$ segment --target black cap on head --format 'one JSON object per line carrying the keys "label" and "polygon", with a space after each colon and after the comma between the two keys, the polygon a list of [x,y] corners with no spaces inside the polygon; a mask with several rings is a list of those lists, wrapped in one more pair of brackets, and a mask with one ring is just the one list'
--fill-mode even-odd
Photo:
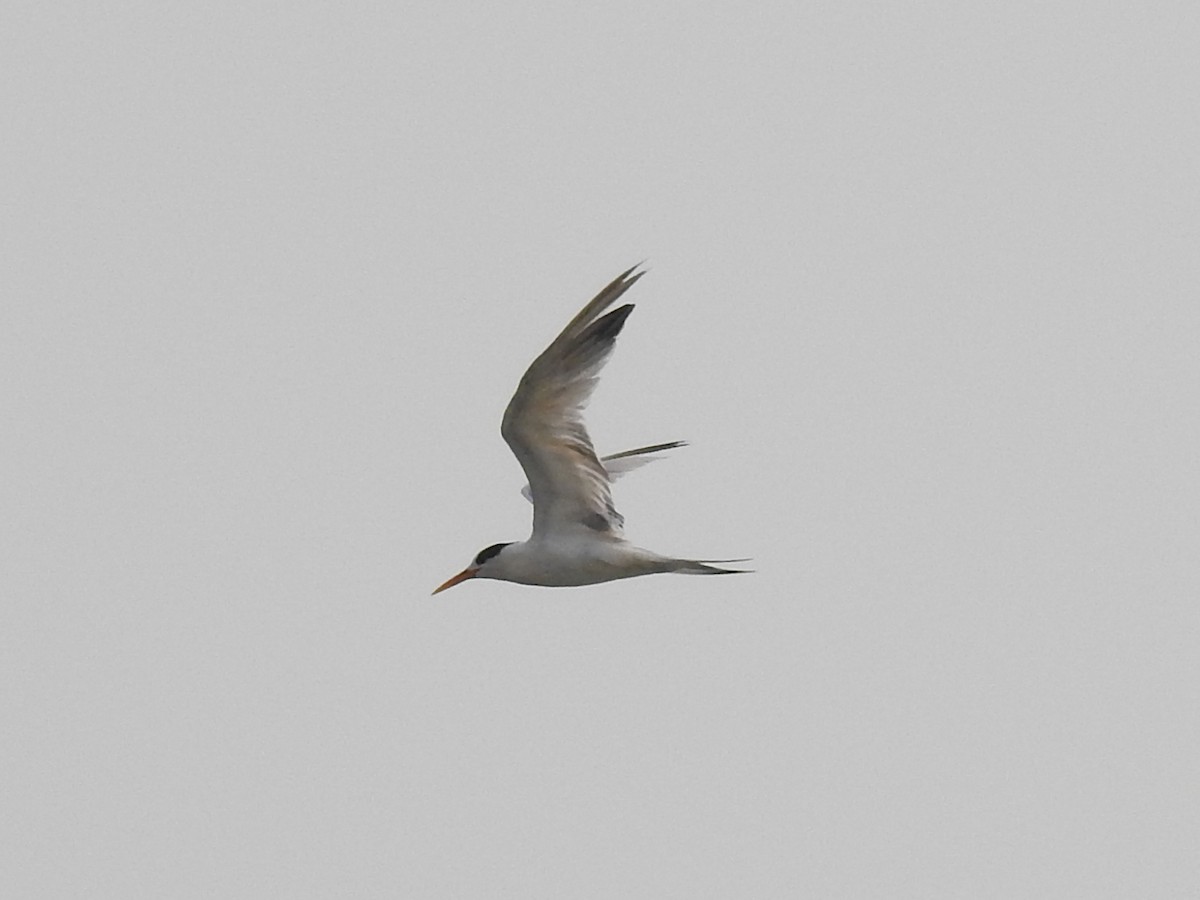
{"label": "black cap on head", "polygon": [[474,565],[479,566],[498,555],[504,547],[508,546],[511,542],[493,544],[479,552],[475,558]]}

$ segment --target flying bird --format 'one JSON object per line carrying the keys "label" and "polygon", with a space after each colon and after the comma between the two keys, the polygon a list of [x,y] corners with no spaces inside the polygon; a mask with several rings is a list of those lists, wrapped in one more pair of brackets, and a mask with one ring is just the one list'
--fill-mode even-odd
{"label": "flying bird", "polygon": [[637,547],[623,538],[623,518],[614,507],[610,485],[616,477],[656,458],[653,454],[684,445],[679,441],[657,444],[599,458],[581,416],[633,306],[629,303],[606,312],[645,273],[634,267],[621,274],[589,302],[526,371],[504,413],[500,432],[524,470],[529,483],[523,492],[533,503],[532,536],[526,541],[493,544],[479,552],[465,569],[436,588],[434,595],[471,578],[488,578],[539,586],[578,586],[655,573],[734,574],[745,571],[718,567],[713,563],[734,563],[746,560],[695,560],[665,556]]}

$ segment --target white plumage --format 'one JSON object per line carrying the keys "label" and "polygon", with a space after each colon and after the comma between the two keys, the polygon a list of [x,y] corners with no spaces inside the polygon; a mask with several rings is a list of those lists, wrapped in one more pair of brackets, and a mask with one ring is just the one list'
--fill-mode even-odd
{"label": "white plumage", "polygon": [[732,574],[741,570],[722,569],[710,563],[742,560],[705,561],[667,557],[639,548],[624,539],[623,520],[612,500],[611,483],[616,477],[657,458],[651,454],[684,445],[677,440],[598,458],[581,416],[633,304],[627,304],[605,313],[643,274],[631,268],[609,284],[572,319],[559,335],[528,368],[504,413],[501,432],[529,479],[523,492],[534,504],[532,533],[528,541],[492,545],[479,553],[468,567],[436,589],[435,594],[470,578],[489,578],[543,586],[576,586],[653,573]]}

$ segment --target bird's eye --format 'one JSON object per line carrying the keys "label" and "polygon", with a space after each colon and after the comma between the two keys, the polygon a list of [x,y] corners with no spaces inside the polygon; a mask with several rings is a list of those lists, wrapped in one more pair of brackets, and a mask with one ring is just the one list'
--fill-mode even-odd
{"label": "bird's eye", "polygon": [[504,547],[508,546],[510,542],[506,543],[498,543],[490,546],[479,552],[474,561],[475,565],[479,566],[498,555]]}

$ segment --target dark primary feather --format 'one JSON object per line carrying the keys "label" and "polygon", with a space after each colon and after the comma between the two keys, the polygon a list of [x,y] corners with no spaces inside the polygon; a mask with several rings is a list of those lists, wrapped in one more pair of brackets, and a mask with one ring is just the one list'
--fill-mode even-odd
{"label": "dark primary feather", "polygon": [[604,456],[601,461],[610,461],[624,459],[630,457],[655,453],[687,446],[687,441],[672,441],[638,448]]}
{"label": "dark primary feather", "polygon": [[579,337],[577,346],[585,353],[596,352],[603,353],[616,338],[622,329],[627,318],[634,308],[634,304],[626,304],[608,313],[588,326]]}

